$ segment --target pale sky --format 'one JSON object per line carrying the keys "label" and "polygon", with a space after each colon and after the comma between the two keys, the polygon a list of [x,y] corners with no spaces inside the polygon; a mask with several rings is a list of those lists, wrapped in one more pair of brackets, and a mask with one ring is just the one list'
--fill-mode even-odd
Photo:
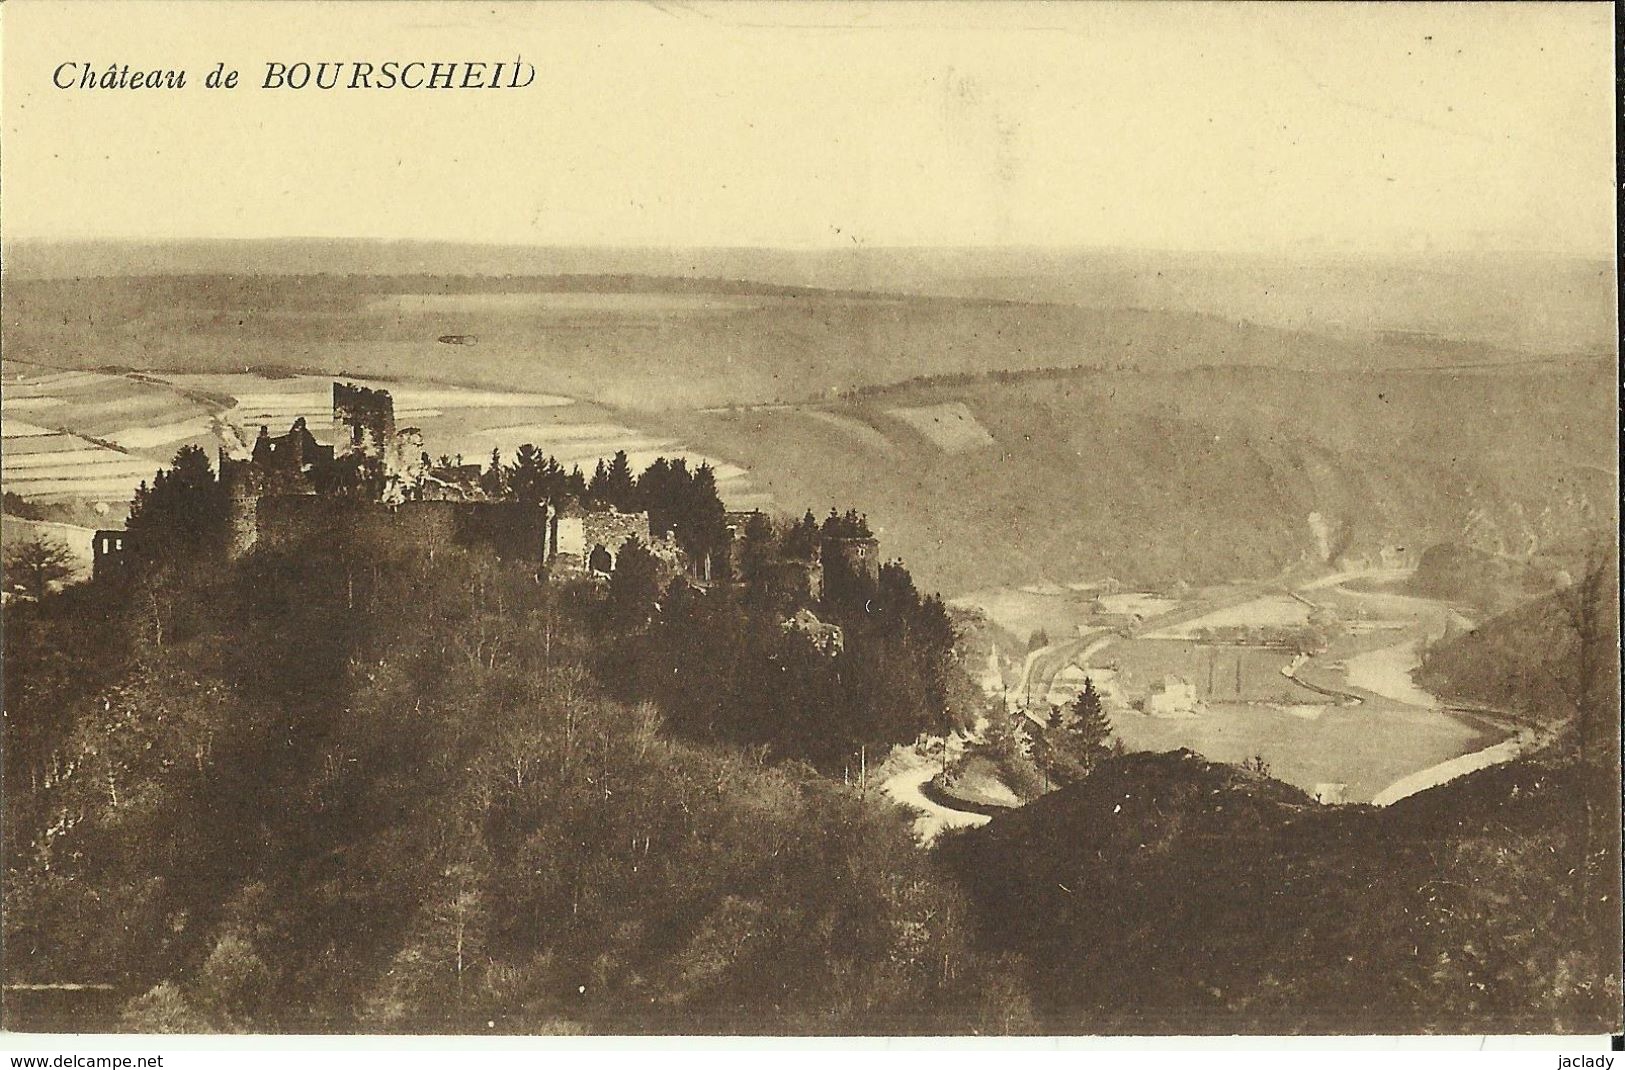
{"label": "pale sky", "polygon": [[[11,0],[0,6],[0,222],[6,238],[134,238],[379,237],[548,245],[870,246],[1047,245],[1250,251],[1529,250],[1611,256],[1614,212],[1612,11],[1607,5],[835,4],[453,4],[53,3]],[[258,88],[266,61],[511,60],[518,55],[538,69],[535,84],[520,90],[279,92]],[[187,68],[190,85],[180,92],[54,89],[51,72],[62,62]],[[242,71],[243,88],[211,92],[200,84],[217,60]]]}

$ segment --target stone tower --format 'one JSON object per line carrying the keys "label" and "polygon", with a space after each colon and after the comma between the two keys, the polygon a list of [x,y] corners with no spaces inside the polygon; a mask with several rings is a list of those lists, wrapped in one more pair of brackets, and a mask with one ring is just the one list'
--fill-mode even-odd
{"label": "stone tower", "polygon": [[366,460],[385,467],[392,462],[396,436],[395,420],[392,397],[388,391],[371,389],[346,383],[333,382],[333,432],[336,459],[358,453]]}

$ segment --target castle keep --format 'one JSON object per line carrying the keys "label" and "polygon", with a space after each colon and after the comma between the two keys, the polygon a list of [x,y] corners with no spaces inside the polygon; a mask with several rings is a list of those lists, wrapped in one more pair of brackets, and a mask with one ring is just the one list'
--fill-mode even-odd
{"label": "castle keep", "polygon": [[392,397],[388,391],[335,382],[333,386],[332,425],[335,457],[355,455],[377,464],[393,463],[396,459],[396,431]]}

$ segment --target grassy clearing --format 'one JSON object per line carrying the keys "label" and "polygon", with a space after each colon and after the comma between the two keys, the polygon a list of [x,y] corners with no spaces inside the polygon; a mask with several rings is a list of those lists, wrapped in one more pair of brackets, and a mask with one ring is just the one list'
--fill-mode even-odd
{"label": "grassy clearing", "polygon": [[1348,802],[1367,802],[1394,782],[1417,771],[1487,746],[1498,738],[1475,725],[1447,714],[1396,707],[1386,708],[1323,706],[1321,715],[1311,720],[1296,714],[1293,707],[1209,702],[1200,718],[1160,719],[1119,708],[1110,710],[1114,731],[1130,750],[1158,752],[1184,747],[1215,761],[1239,764],[1261,755],[1276,778],[1312,793],[1319,783],[1346,783]]}
{"label": "grassy clearing", "polygon": [[991,621],[1023,641],[1042,630],[1053,640],[1072,635],[1094,615],[1092,600],[1087,596],[1060,587],[1050,594],[1011,588],[989,588],[970,592],[953,600],[953,605],[980,611]]}
{"label": "grassy clearing", "polygon": [[130,427],[115,432],[106,437],[111,441],[130,449],[149,449],[212,437],[212,420],[207,415],[171,423]]}
{"label": "grassy clearing", "polygon": [[911,408],[895,408],[886,410],[888,415],[904,423],[946,453],[960,453],[995,445],[994,439],[963,403],[946,403],[939,405]]}

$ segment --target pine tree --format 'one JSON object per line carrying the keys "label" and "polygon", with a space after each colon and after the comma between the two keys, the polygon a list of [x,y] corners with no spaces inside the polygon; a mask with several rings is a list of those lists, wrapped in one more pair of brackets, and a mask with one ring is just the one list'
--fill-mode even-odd
{"label": "pine tree", "polygon": [[177,452],[169,469],[157,472],[151,487],[138,487],[127,524],[128,530],[140,536],[136,541],[137,552],[154,559],[190,560],[224,550],[229,523],[229,496],[218,481],[202,448],[188,444]]}
{"label": "pine tree", "polygon": [[635,536],[626,541],[620,548],[610,580],[607,598],[607,607],[613,623],[624,628],[638,628],[649,621],[661,592],[659,562]]}
{"label": "pine tree", "polygon": [[72,556],[66,545],[51,537],[37,536],[22,541],[5,549],[4,568],[7,580],[22,586],[37,599],[43,599],[54,583],[73,575]]}
{"label": "pine tree", "polygon": [[587,496],[587,485],[585,477],[578,463],[573,466],[565,481],[566,496],[578,502],[585,500]]}
{"label": "pine tree", "polygon": [[633,511],[636,506],[636,485],[625,450],[617,450],[606,472],[603,497],[608,504],[620,511]]}
{"label": "pine tree", "polygon": [[1109,751],[1112,737],[1112,727],[1100,697],[1091,679],[1086,677],[1084,686],[1072,705],[1071,711],[1073,718],[1068,729],[1073,753],[1086,768],[1090,768],[1100,757]]}
{"label": "pine tree", "polygon": [[511,492],[517,501],[525,505],[537,505],[547,496],[544,477],[545,457],[534,445],[527,443],[519,446],[514,464],[510,470],[508,482]]}
{"label": "pine tree", "polygon": [[727,544],[726,512],[717,490],[715,471],[709,463],[702,463],[694,472],[688,484],[683,518],[688,528],[688,550],[697,561],[711,560],[712,564],[711,574],[713,579],[727,579],[715,573],[726,564],[717,558]]}
{"label": "pine tree", "polygon": [[600,458],[596,465],[593,476],[587,486],[586,496],[588,500],[596,504],[605,504],[608,500],[608,486],[609,480],[608,471],[604,461]]}
{"label": "pine tree", "polygon": [[747,522],[741,535],[741,545],[739,553],[739,579],[746,585],[747,597],[756,600],[765,600],[770,592],[770,581],[769,568],[772,560],[775,535],[772,522],[764,513],[758,511],[753,513]]}
{"label": "pine tree", "polygon": [[499,448],[493,448],[487,469],[481,476],[480,485],[486,496],[494,499],[504,497],[508,489],[505,469]]}
{"label": "pine tree", "polygon": [[819,531],[819,524],[813,513],[809,509],[803,517],[786,535],[783,541],[783,551],[787,557],[805,561],[812,559],[817,551]]}
{"label": "pine tree", "polygon": [[651,530],[659,536],[673,528],[677,511],[672,465],[665,457],[657,457],[636,480],[637,495],[649,515]]}

